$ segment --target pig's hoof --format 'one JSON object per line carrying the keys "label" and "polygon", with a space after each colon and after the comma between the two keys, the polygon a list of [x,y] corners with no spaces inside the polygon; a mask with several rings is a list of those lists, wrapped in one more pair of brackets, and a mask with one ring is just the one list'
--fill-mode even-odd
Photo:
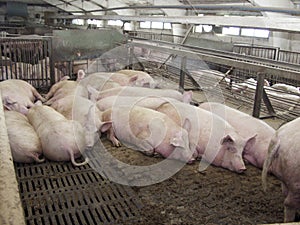
{"label": "pig's hoof", "polygon": [[161,156],[159,153],[155,152],[151,155],[153,155],[153,157],[158,158],[162,157]]}
{"label": "pig's hoof", "polygon": [[191,164],[195,163],[196,159],[193,158],[189,160],[188,159],[187,164]]}
{"label": "pig's hoof", "polygon": [[113,146],[117,147],[121,147],[121,143],[120,142],[116,140],[117,141],[113,141]]}
{"label": "pig's hoof", "polygon": [[144,154],[148,156],[155,156],[155,153],[154,152],[150,150],[151,151],[143,151],[143,155]]}

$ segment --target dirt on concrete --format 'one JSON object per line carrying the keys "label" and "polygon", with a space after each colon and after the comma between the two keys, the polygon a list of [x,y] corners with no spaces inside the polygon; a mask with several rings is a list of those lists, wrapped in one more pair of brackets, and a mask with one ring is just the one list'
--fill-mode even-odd
{"label": "dirt on concrete", "polygon": [[[268,176],[268,191],[265,193],[262,188],[261,175],[261,170],[251,165],[247,164],[247,170],[242,174],[238,174],[225,169],[210,165],[206,170],[199,172],[199,160],[193,164],[186,165],[178,172],[165,181],[151,185],[142,187],[132,187],[142,202],[143,207],[140,210],[140,214],[138,220],[139,224],[196,224],[259,224],[278,223],[283,221],[283,197],[281,193],[281,183],[273,176]],[[110,153],[118,159],[131,165],[145,165],[154,164],[159,162],[163,159],[143,155],[141,152],[121,147],[123,148],[111,148]]]}

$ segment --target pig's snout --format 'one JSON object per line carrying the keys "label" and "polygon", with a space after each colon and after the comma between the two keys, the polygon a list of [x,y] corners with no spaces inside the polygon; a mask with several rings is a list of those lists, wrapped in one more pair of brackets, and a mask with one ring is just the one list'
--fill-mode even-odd
{"label": "pig's snout", "polygon": [[237,173],[242,173],[247,170],[246,167],[243,167],[236,170]]}
{"label": "pig's snout", "polygon": [[195,158],[190,158],[192,159],[189,159],[187,163],[189,164],[193,164],[196,160]]}

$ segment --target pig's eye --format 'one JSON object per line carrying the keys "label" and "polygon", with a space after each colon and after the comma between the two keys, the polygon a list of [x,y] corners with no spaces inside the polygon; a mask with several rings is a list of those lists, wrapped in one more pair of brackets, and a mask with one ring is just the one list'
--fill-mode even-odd
{"label": "pig's eye", "polygon": [[234,153],[236,152],[235,148],[228,147],[227,150],[228,151]]}

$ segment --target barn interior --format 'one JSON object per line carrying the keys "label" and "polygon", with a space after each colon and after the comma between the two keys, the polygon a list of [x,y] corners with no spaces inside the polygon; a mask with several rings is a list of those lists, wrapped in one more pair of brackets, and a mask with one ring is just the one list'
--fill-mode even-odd
{"label": "barn interior", "polygon": [[[196,106],[207,101],[220,102],[266,122],[275,129],[299,117],[300,113],[300,9],[300,2],[296,0],[265,1],[259,0],[168,0],[163,2],[152,0],[0,0],[1,45],[0,72],[0,81],[15,79],[25,80],[44,95],[65,75],[75,81],[80,68],[87,74],[98,72],[114,72],[124,69],[140,70],[148,73],[157,83],[158,88],[193,92],[192,104]],[[261,169],[248,164],[245,172],[240,174],[198,161],[194,164],[182,165],[178,171],[163,167],[152,173],[143,173],[138,170],[144,166],[156,165],[164,161],[162,157],[149,157],[126,146],[114,147],[103,134],[95,146],[81,158],[87,157],[91,160],[87,165],[76,167],[70,162],[56,162],[49,160],[43,163],[25,163],[13,162],[7,134],[3,109],[0,104],[1,141],[0,150],[0,198],[1,224],[54,224],[278,224],[283,222],[284,214],[283,206],[284,198],[282,194],[280,181],[272,175],[268,179],[269,185],[267,193],[262,190]],[[169,175],[163,180],[156,180],[157,173]],[[134,170],[127,170],[128,165],[134,166]],[[277,83],[282,88],[274,88]],[[294,221],[300,221],[299,216]]]}

